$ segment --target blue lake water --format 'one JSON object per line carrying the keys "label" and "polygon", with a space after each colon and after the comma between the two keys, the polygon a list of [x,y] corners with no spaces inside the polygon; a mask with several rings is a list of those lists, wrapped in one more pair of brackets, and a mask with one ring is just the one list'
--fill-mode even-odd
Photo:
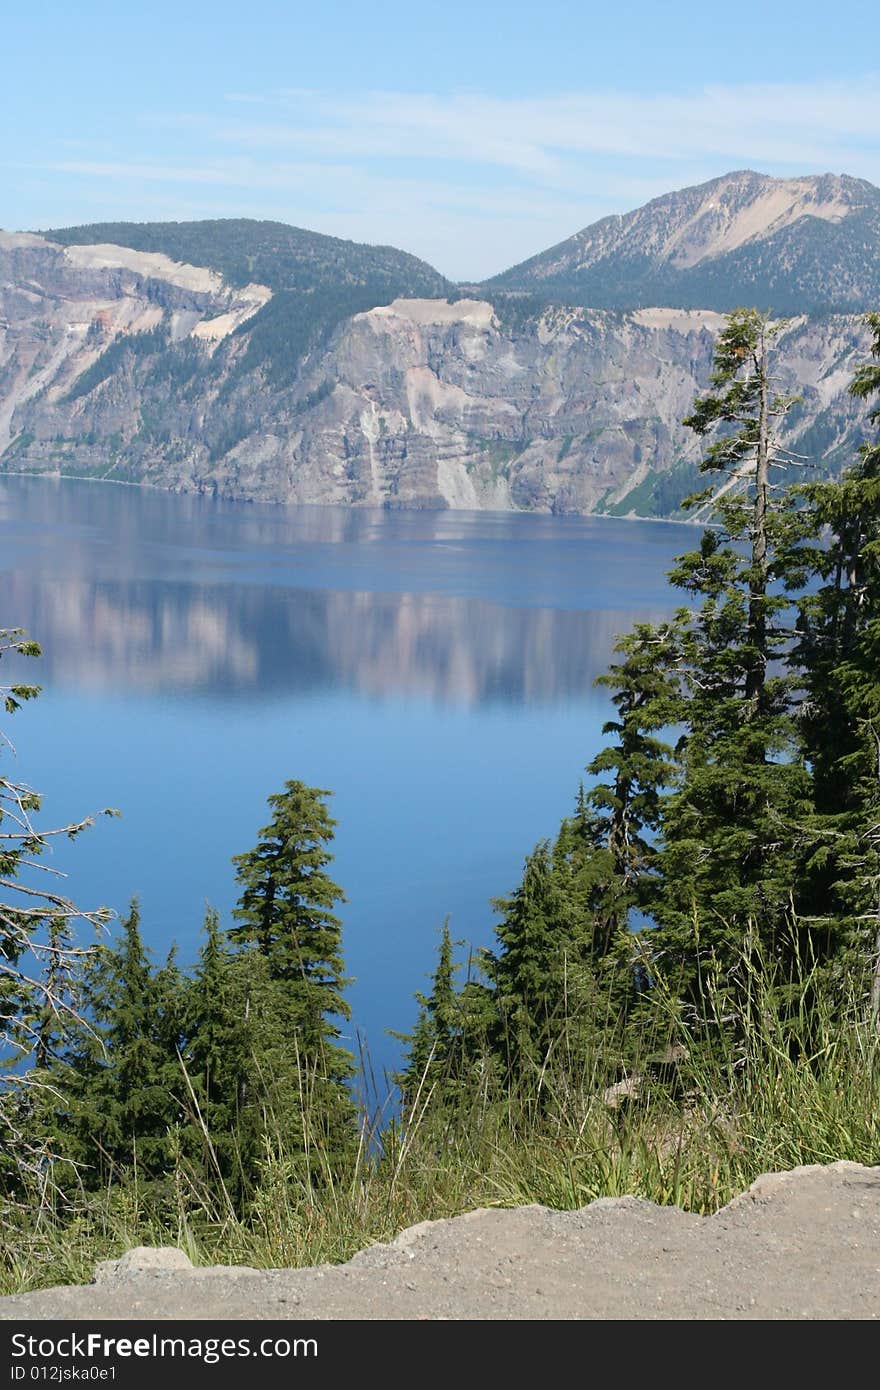
{"label": "blue lake water", "polygon": [[516,886],[525,854],[571,809],[584,766],[597,750],[610,706],[592,681],[608,665],[615,635],[640,618],[659,618],[676,605],[663,577],[674,556],[693,544],[693,530],[666,524],[502,513],[392,512],[325,507],[264,508],[122,487],[36,479],[1,479],[0,484],[0,626],[24,626],[43,645],[44,657],[23,667],[45,693],[4,726],[15,740],[18,774],[44,794],[45,821],[57,824],[109,805],[123,812],[57,852],[53,863],[70,874],[65,890],[83,907],[106,903],[121,912],[135,893],[141,900],[145,936],[158,958],[176,941],[184,964],[194,959],[206,902],[227,920],[237,897],[230,856],[252,847],[267,818],[266,797],[291,777],[330,790],[338,827],[332,871],[348,897],[341,910],[353,1017],[347,1036],[362,1032],[378,1073],[396,1063],[399,1049],[384,1030],[408,1028],[434,960],[438,928],[449,914],[454,934],[479,947],[492,941],[490,898]]}

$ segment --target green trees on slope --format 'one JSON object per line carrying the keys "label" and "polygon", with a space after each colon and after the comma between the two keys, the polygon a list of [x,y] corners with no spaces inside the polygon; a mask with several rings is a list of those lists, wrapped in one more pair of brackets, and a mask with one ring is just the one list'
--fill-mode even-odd
{"label": "green trees on slope", "polygon": [[186,1040],[178,1086],[183,1094],[188,1122],[184,1147],[202,1181],[211,1185],[218,1176],[229,1193],[241,1199],[258,1171],[262,1154],[260,1139],[260,1094],[263,1077],[256,1064],[252,1020],[258,1013],[253,997],[259,992],[251,960],[231,953],[217,912],[209,907],[204,918],[202,944],[194,974],[187,988],[184,1003]]}
{"label": "green trees on slope", "polygon": [[429,993],[417,992],[415,997],[420,1009],[412,1034],[392,1034],[408,1043],[406,1069],[396,1078],[404,1105],[411,1108],[423,1104],[441,1104],[448,1100],[454,1101],[460,1089],[467,1061],[464,1049],[468,1034],[474,1033],[469,1014],[469,998],[467,990],[457,990],[455,980],[458,970],[454,957],[455,944],[446,919],[441,930],[436,967],[431,976]]}
{"label": "green trees on slope", "polygon": [[[681,720],[679,673],[685,629],[683,614],[659,627],[641,623],[619,640],[616,649],[622,655],[596,683],[609,689],[617,715],[604,724],[602,734],[616,736],[588,765],[587,772],[597,780],[585,800],[596,814],[599,837],[611,861],[598,907],[604,919],[609,950],[612,937],[628,929],[632,910],[645,911],[652,905],[652,890],[658,867],[656,836],[660,826],[663,794],[676,780],[678,765],[668,732]],[[602,780],[613,773],[613,781]]]}
{"label": "green trees on slope", "polygon": [[[610,741],[587,767],[595,781],[552,845],[545,841],[527,858],[521,883],[498,903],[497,948],[483,956],[492,1026],[480,1023],[501,1074],[518,1083],[526,1069],[542,1076],[554,1049],[575,1039],[584,1056],[616,1054],[623,1065],[652,1009],[674,1010],[692,1040],[722,1046],[726,1003],[745,988],[744,962],[761,961],[777,980],[781,1008],[797,1007],[797,979],[827,991],[859,977],[880,1026],[880,442],[868,443],[840,482],[800,485],[779,476],[801,462],[779,448],[775,432],[794,399],[775,388],[773,340],[782,327],[754,310],[731,313],[718,340],[710,392],[698,400],[685,423],[710,440],[702,466],[714,484],[691,501],[711,523],[694,549],[679,558],[669,578],[686,600],[669,624],[638,626],[618,643],[619,658],[600,682],[610,689],[617,714],[603,728]],[[860,368],[851,389],[865,398],[880,390],[880,364]],[[871,316],[874,358],[880,360],[880,316]]]}
{"label": "green trees on slope", "polygon": [[292,781],[269,801],[274,815],[252,850],[235,858],[241,890],[234,927],[222,929],[216,911],[207,910],[200,957],[190,977],[178,970],[173,953],[156,970],[142,941],[139,905],[134,902],[115,939],[92,950],[82,968],[77,1012],[40,1055],[41,1102],[33,1122],[51,1131],[56,1154],[67,1162],[65,1181],[92,1190],[134,1173],[142,1185],[162,1187],[183,1164],[192,1185],[222,1189],[225,1200],[239,1210],[251,1199],[269,1163],[312,1182],[334,1161],[342,1162],[357,1137],[354,1106],[347,1085],[353,1071],[353,1057],[340,1045],[339,1021],[348,1018],[339,921],[330,910],[344,895],[327,873],[334,825],[320,791]]}
{"label": "green trees on slope", "polygon": [[181,980],[172,955],[161,970],[154,972],[141,935],[139,906],[133,902],[115,943],[99,945],[84,970],[83,1014],[49,1069],[48,1076],[68,1102],[59,1117],[63,1150],[95,1180],[103,1180],[126,1167],[140,1165],[144,1173],[157,1173],[167,1165],[169,1133],[181,1115],[181,1081],[175,1052],[182,1040]]}
{"label": "green trees on slope", "polygon": [[[812,545],[807,546],[808,569],[819,583],[802,597],[795,658],[804,680],[801,730],[812,773],[814,812],[802,853],[803,898],[814,936],[825,943],[825,953],[841,969],[866,962],[865,939],[872,944],[871,992],[874,1017],[880,1025],[880,439],[863,445],[858,462],[835,484],[814,484],[805,489]],[[865,399],[880,393],[880,315],[871,315],[874,363],[858,369],[851,390]],[[872,423],[880,423],[879,404],[871,412]]]}

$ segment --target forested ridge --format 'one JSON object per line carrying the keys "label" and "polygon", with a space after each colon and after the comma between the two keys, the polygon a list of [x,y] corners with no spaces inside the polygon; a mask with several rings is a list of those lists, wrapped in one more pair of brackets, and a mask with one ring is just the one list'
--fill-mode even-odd
{"label": "forested ridge", "polygon": [[176,261],[217,270],[229,284],[241,287],[254,281],[277,291],[296,288],[306,290],[322,286],[385,281],[385,288],[399,294],[408,286],[411,294],[437,295],[450,288],[449,282],[426,262],[394,247],[358,243],[277,222],[230,218],[187,222],[112,222],[46,230],[42,235],[63,245],[119,245],[141,251],[161,253]]}
{"label": "forested ridge", "polygon": [[[232,286],[242,287],[250,283],[267,285],[274,297],[239,331],[246,333],[249,341],[239,371],[264,366],[270,382],[287,382],[306,353],[325,343],[338,325],[350,317],[400,297],[445,297],[453,293],[453,285],[423,260],[393,247],[362,244],[275,222],[249,219],[219,219],[190,222],[146,223],[102,223],[46,230],[45,237],[63,245],[118,245],[145,252],[161,253],[176,261],[214,269]],[[96,382],[77,382],[78,392],[91,391]]]}
{"label": "forested ridge", "polygon": [[[716,343],[712,381],[682,424],[703,439],[701,490],[687,500],[707,528],[668,576],[682,602],[671,620],[622,634],[604,684],[613,710],[559,832],[527,855],[520,884],[496,902],[495,944],[463,960],[450,923],[442,926],[437,959],[391,1097],[345,1045],[344,889],[333,879],[329,792],[291,779],[269,797],[268,823],[233,863],[240,899],[229,924],[208,909],[196,968],[149,959],[136,901],[115,933],[93,945],[86,933],[104,922],[39,883],[41,855],[53,833],[79,834],[87,824],[40,830],[40,796],[10,779],[0,780],[0,990],[8,1066],[1,1096],[4,1287],[75,1277],[134,1239],[173,1239],[201,1258],[283,1264],[338,1258],[413,1221],[485,1204],[538,1200],[562,1207],[625,1191],[711,1211],[764,1169],[841,1158],[878,1162],[880,1139],[880,439],[872,436],[838,481],[805,481],[804,460],[779,446],[780,425],[797,400],[779,391],[773,362],[778,324],[754,309],[730,312]],[[880,426],[880,314],[869,316],[874,352],[851,382]],[[36,657],[37,645],[18,629],[6,630],[0,649]],[[20,683],[4,690],[9,715],[38,692]]]}

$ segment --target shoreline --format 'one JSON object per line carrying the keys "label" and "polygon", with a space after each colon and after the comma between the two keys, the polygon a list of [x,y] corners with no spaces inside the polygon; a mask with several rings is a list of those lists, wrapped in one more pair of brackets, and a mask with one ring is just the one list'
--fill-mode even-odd
{"label": "shoreline", "polygon": [[0,464],[0,482],[18,477],[41,479],[57,483],[74,482],[119,486],[153,491],[173,496],[196,498],[228,504],[274,508],[306,507],[340,509],[353,512],[374,511],[388,514],[397,511],[428,514],[454,514],[484,516],[513,516],[581,520],[599,520],[662,524],[692,528],[704,528],[709,524],[685,518],[642,516],[634,513],[620,514],[597,512],[570,512],[560,513],[514,508],[453,508],[422,507],[392,508],[378,503],[306,502],[274,501],[258,498],[222,496],[193,489],[189,490],[168,488],[152,482],[32,470],[6,470]]}

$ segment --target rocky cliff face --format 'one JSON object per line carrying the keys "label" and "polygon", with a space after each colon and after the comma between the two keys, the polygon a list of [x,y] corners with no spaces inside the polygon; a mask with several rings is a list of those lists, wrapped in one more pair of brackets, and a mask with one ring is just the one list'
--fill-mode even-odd
{"label": "rocky cliff face", "polygon": [[[482,299],[400,299],[347,318],[299,361],[253,362],[249,334],[271,306],[273,291],[260,284],[233,285],[214,270],[182,264],[162,254],[100,244],[64,246],[27,234],[0,238],[0,470],[98,477],[251,500],[423,507],[501,508],[670,515],[693,484],[699,444],[679,423],[707,379],[719,313],[658,308],[607,311],[547,305],[534,314],[517,314],[515,300],[497,307]],[[803,393],[786,444],[831,466],[851,458],[864,430],[864,410],[846,394],[854,367],[867,351],[867,334],[857,314],[794,318],[779,339],[783,384]]]}

